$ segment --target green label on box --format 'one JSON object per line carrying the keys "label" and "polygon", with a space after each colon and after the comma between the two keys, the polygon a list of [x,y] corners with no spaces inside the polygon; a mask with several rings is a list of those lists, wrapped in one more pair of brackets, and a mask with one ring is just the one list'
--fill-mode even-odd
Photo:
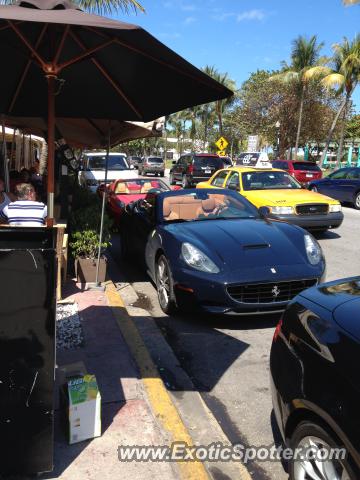
{"label": "green label on box", "polygon": [[74,405],[82,403],[87,401],[96,399],[99,392],[97,383],[95,375],[86,375],[83,377],[73,379],[68,382],[68,388],[70,403],[70,405]]}

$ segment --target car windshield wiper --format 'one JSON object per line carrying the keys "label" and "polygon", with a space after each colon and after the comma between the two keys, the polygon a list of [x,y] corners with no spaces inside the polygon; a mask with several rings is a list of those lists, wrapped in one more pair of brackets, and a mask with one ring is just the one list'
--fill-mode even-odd
{"label": "car windshield wiper", "polygon": [[224,217],[218,216],[220,217],[213,217],[209,216],[209,217],[200,218],[196,219],[196,221],[200,221],[215,220],[221,220],[246,219],[251,219],[258,218],[254,216],[244,217],[230,216]]}

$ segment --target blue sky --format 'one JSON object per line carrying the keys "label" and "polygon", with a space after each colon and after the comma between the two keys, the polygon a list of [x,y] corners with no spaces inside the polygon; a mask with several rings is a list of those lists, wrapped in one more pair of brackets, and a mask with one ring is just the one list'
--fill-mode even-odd
{"label": "blue sky", "polygon": [[[127,16],[119,15],[119,19],[140,25],[168,46],[199,68],[207,65],[214,65],[220,72],[226,72],[236,81],[238,86],[256,69],[278,69],[281,61],[289,59],[292,40],[300,34],[308,36],[316,34],[319,40],[325,42],[323,53],[328,56],[331,52],[331,45],[346,36],[352,39],[358,31],[360,16],[360,6],[344,7],[341,0],[140,0],[147,13]],[[360,86],[353,96],[357,111],[360,111]]]}

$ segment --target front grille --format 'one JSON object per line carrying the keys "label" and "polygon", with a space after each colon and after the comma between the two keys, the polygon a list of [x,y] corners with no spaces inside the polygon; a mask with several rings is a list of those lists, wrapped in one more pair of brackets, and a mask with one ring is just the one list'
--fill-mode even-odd
{"label": "front grille", "polygon": [[329,209],[328,204],[307,204],[305,205],[297,205],[296,208],[296,213],[299,215],[316,215],[327,214]]}
{"label": "front grille", "polygon": [[317,284],[317,279],[308,279],[306,280],[302,280],[282,282],[261,283],[257,284],[237,285],[231,285],[227,287],[227,292],[232,299],[238,302],[251,304],[274,303],[286,302],[290,300],[305,289]]}

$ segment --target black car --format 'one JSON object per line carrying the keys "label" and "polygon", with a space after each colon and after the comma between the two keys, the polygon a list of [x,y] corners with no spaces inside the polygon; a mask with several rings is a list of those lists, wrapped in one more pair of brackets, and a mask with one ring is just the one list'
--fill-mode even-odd
{"label": "black car", "polygon": [[199,182],[208,180],[217,170],[224,168],[224,163],[219,155],[204,153],[192,153],[190,154],[182,155],[178,161],[174,161],[169,176],[169,180],[171,185],[181,182],[183,188],[190,188],[194,186]]}
{"label": "black car", "polygon": [[305,290],[290,303],[275,331],[270,358],[271,380],[274,411],[284,442],[295,451],[298,447],[307,450],[310,446],[315,453],[330,447],[345,448],[347,456],[338,460],[329,458],[320,462],[300,457],[289,462],[290,480],[311,479],[360,479],[360,417],[359,413],[360,395],[360,292],[360,277],[347,279],[335,281]]}
{"label": "black car", "polygon": [[313,181],[309,183],[309,189],[326,195],[345,203],[351,203],[356,209],[360,209],[360,167],[349,167],[339,169],[330,174],[326,177],[320,180]]}
{"label": "black car", "polygon": [[263,217],[254,206],[237,192],[223,189],[188,189],[150,195],[127,206],[121,218],[120,231],[122,240],[124,259],[132,254],[144,263],[149,274],[157,287],[160,305],[166,314],[183,307],[202,310],[211,313],[226,313],[249,314],[282,312],[289,301],[298,293],[309,286],[316,284],[324,275],[325,263],[320,246],[314,238],[300,227],[280,222],[272,222]]}

